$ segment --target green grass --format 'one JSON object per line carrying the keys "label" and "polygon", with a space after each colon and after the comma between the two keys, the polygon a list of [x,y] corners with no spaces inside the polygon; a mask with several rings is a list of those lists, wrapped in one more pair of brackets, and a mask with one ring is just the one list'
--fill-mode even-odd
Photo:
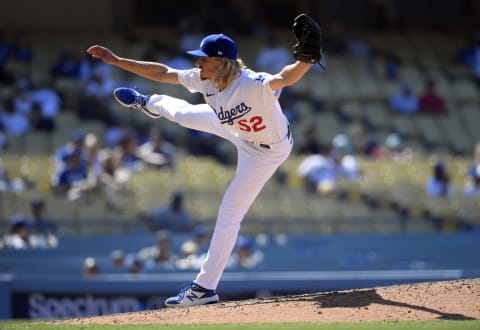
{"label": "green grass", "polygon": [[52,329],[83,330],[112,330],[117,329],[140,330],[162,330],[166,329],[207,330],[227,330],[231,329],[250,330],[264,329],[269,330],[277,329],[282,330],[310,329],[321,330],[393,330],[447,330],[476,330],[480,329],[480,320],[468,321],[439,321],[405,322],[374,322],[352,323],[294,323],[274,324],[270,323],[254,324],[237,324],[203,325],[160,325],[156,324],[146,325],[97,325],[93,324],[87,325],[77,325],[51,324],[44,322],[16,321],[0,322],[0,330],[48,330]]}

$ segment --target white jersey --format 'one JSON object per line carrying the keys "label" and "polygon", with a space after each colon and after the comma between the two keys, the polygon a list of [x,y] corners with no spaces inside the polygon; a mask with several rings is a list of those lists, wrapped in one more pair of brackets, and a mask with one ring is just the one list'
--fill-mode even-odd
{"label": "white jersey", "polygon": [[240,75],[230,83],[226,89],[222,90],[214,88],[210,80],[201,80],[199,68],[179,71],[178,77],[181,84],[191,92],[199,92],[203,94],[205,100],[215,113],[223,128],[232,134],[247,141],[266,144],[274,144],[284,139],[288,131],[288,124],[278,101],[281,90],[272,90],[269,84],[269,80],[272,76],[267,73],[258,73],[248,69],[242,69]]}

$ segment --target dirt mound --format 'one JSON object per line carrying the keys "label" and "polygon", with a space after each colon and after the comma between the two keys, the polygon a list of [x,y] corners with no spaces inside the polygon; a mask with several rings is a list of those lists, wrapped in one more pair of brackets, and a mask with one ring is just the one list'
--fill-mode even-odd
{"label": "dirt mound", "polygon": [[466,279],[462,280],[400,285],[396,286],[334,292],[326,292],[228,302],[205,306],[200,306],[184,309],[167,309],[68,320],[54,322],[58,324],[62,322],[80,324],[100,323],[105,324],[137,324],[224,323],[252,323],[263,322],[267,323],[290,322],[353,322],[376,321],[407,321],[440,319],[457,320],[465,320],[480,319],[480,279]]}

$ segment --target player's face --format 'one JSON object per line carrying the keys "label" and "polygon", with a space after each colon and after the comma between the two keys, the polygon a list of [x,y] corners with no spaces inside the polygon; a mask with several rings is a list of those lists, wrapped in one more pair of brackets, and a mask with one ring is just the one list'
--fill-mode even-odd
{"label": "player's face", "polygon": [[200,77],[203,79],[212,79],[223,62],[223,58],[213,57],[199,57],[196,63],[196,67],[200,69]]}

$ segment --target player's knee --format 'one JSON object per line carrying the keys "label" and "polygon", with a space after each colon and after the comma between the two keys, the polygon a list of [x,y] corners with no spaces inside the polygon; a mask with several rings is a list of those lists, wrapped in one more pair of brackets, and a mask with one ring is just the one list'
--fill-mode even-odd
{"label": "player's knee", "polygon": [[172,116],[174,121],[180,125],[188,128],[191,121],[190,116],[184,111],[181,110],[183,109],[178,109]]}

